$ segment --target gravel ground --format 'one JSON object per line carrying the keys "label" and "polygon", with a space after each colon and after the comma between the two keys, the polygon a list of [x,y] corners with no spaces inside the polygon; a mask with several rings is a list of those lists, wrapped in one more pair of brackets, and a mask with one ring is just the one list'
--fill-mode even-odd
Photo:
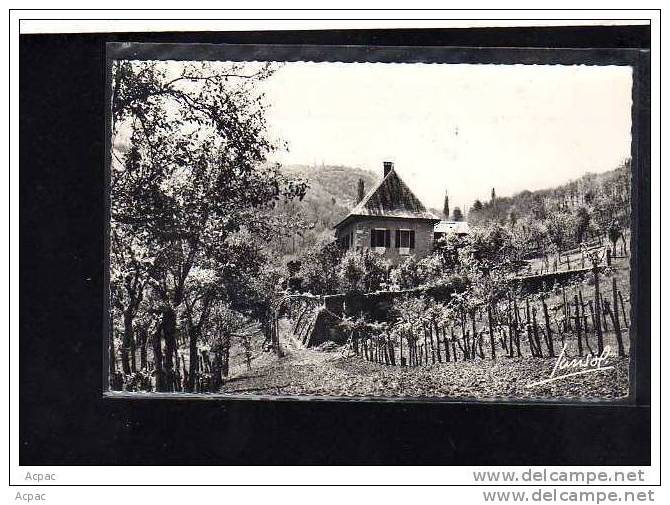
{"label": "gravel ground", "polygon": [[454,399],[572,399],[613,399],[626,397],[628,393],[628,358],[609,357],[606,364],[610,369],[561,379],[555,382],[528,388],[527,384],[549,378],[557,358],[500,358],[496,360],[485,359],[469,362],[445,363],[412,368],[394,367],[368,362],[356,356],[345,356],[342,350],[322,351],[301,348],[290,341],[284,347],[285,356],[268,362],[263,366],[232,376],[222,389],[221,393],[277,395],[305,395],[351,397],[434,397]]}

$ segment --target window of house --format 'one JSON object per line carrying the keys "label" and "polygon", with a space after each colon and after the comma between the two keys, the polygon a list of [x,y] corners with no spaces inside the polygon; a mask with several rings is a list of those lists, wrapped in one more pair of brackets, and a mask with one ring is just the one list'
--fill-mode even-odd
{"label": "window of house", "polygon": [[338,244],[344,249],[350,249],[354,247],[354,232],[352,231],[345,235],[341,235],[338,239]]}
{"label": "window of house", "polygon": [[410,254],[410,251],[415,248],[415,230],[396,230],[395,244],[396,248],[400,249],[399,254]]}
{"label": "window of house", "polygon": [[371,229],[371,248],[390,248],[390,230],[386,229]]}

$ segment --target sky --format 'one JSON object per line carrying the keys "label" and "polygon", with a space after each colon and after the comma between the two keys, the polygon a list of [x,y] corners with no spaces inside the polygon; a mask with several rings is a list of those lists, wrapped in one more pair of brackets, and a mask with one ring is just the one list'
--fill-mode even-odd
{"label": "sky", "polygon": [[445,192],[449,193],[451,208],[458,205],[466,212],[475,199],[488,200],[493,186],[498,196],[511,195],[520,191],[547,188],[573,180],[588,172],[597,173],[613,169],[630,154],[632,71],[630,67],[510,65],[329,63],[285,63],[262,85],[270,104],[268,121],[273,136],[288,143],[289,150],[275,154],[275,159],[285,164],[319,164],[359,167],[381,174],[383,161],[393,161],[397,171],[426,206],[441,209]]}

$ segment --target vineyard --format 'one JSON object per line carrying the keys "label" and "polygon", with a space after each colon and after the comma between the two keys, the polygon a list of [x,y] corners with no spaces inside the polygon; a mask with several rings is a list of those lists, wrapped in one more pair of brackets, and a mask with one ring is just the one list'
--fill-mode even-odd
{"label": "vineyard", "polygon": [[[605,397],[611,387],[617,390],[616,396],[625,396],[627,389],[627,358],[630,346],[629,279],[628,257],[608,254],[609,265],[601,266],[599,261],[608,255],[607,249],[592,248],[584,254],[591,266],[585,273],[579,270],[576,280],[531,294],[510,290],[496,302],[472,304],[465,293],[454,294],[449,302],[439,302],[420,292],[402,295],[393,302],[389,321],[372,321],[362,315],[354,317],[327,308],[328,301],[296,295],[288,298],[284,331],[302,346],[315,345],[321,350],[329,347],[322,334],[327,331],[335,339],[345,339],[341,355],[378,365],[406,369],[421,368],[434,375],[451,368],[453,372],[480,373],[500,362],[506,371],[523,369],[528,377],[554,363],[560,354],[569,357],[591,357],[605,355],[618,365],[618,385],[603,383]],[[440,385],[432,391],[421,390],[425,396],[439,395]],[[580,397],[579,384],[573,394]]]}
{"label": "vineyard", "polygon": [[[618,287],[615,276],[610,276],[610,288],[583,289],[580,285],[557,288],[553,291],[519,297],[511,296],[501,303],[466,310],[457,303],[451,306],[422,299],[406,301],[398,306],[410,317],[402,316],[396,326],[345,320],[341,323],[350,328],[351,335],[349,344],[355,353],[366,360],[393,366],[418,366],[453,361],[508,357],[556,357],[564,348],[567,353],[578,356],[602,354],[607,345],[620,357],[626,357],[629,346],[629,316],[625,312],[629,300]],[[584,291],[591,291],[586,297]]]}

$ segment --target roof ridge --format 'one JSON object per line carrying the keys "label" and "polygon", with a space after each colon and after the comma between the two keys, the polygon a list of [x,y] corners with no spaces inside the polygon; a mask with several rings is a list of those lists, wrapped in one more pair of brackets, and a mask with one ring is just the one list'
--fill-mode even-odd
{"label": "roof ridge", "polygon": [[[386,180],[391,174],[391,173],[395,173],[395,167],[392,167],[389,171],[389,173],[384,176],[358,203],[354,206],[348,215],[351,215],[356,208],[360,206],[364,207],[368,200],[376,193]],[[398,174],[394,174],[399,178]]]}
{"label": "roof ridge", "polygon": [[395,167],[391,167],[388,173],[367,193],[335,227],[339,226],[352,216],[372,216],[431,220],[440,221],[438,217],[425,206],[396,171]]}

